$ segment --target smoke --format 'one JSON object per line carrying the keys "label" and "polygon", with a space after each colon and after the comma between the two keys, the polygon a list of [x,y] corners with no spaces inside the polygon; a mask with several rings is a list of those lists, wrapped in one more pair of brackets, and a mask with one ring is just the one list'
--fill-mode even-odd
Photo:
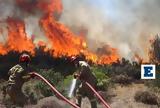
{"label": "smoke", "polygon": [[14,5],[14,1],[12,0],[0,0],[0,15],[1,13],[0,18],[1,21],[4,20],[9,16],[13,16],[15,14],[14,11],[16,7]]}
{"label": "smoke", "polygon": [[77,33],[77,28],[80,29],[78,28],[86,29],[87,31],[86,36],[88,44],[89,42],[89,47],[94,50],[104,44],[108,44],[118,49],[121,56],[131,59],[134,54],[136,53],[143,57],[145,59],[146,59],[148,55],[149,41],[150,37],[156,34],[160,31],[159,24],[160,26],[160,19],[159,21],[160,13],[160,1],[158,0],[103,0],[63,0],[63,5],[64,9],[63,13],[61,17],[61,21],[68,26],[76,33]]}
{"label": "smoke", "polygon": [[27,36],[31,37],[33,35],[37,38],[35,38],[36,40],[34,41],[42,40],[47,41],[47,40],[44,36],[44,34],[40,28],[39,25],[39,20],[42,16],[42,12],[39,11],[41,10],[37,8],[35,4],[36,4],[36,0],[23,0],[25,1],[17,0],[0,0],[0,26],[2,30],[3,33],[0,33],[0,42],[4,42],[6,40],[7,36],[7,28],[6,19],[9,17],[21,20],[25,22],[25,27],[27,35]]}
{"label": "smoke", "polygon": [[45,39],[45,34],[44,33],[41,29],[39,25],[39,19],[42,18],[38,15],[36,16],[28,16],[24,18],[25,24],[26,32],[28,35],[29,36],[35,36],[35,38],[34,42],[36,43],[40,40],[43,40],[45,42],[46,41],[47,42],[48,41],[46,37]]}
{"label": "smoke", "polygon": [[[61,16],[60,21],[72,29],[75,33],[80,34],[80,32],[84,32],[86,36],[88,47],[94,51],[98,48],[105,44],[108,44],[118,49],[118,51],[122,57],[125,57],[131,59],[134,54],[138,54],[144,58],[147,58],[148,54],[149,42],[150,37],[155,35],[155,34],[159,33],[160,29],[159,27],[160,23],[159,17],[160,17],[160,0],[62,0],[63,6],[63,12]],[[24,21],[27,34],[27,36],[35,35],[37,40],[47,40],[39,26],[39,19],[41,18],[42,14],[41,10],[34,6],[40,1],[46,1],[44,0],[0,0],[0,27],[3,31],[3,33],[0,33],[0,42],[5,41],[7,37],[7,33],[6,29],[7,27],[4,20],[10,17],[18,18]],[[16,1],[20,2],[18,5]]]}
{"label": "smoke", "polygon": [[5,21],[9,16],[13,16],[15,13],[15,11],[14,11],[16,7],[14,5],[14,1],[10,0],[0,0],[0,30],[1,28],[0,37],[0,41],[1,43],[5,43],[7,36],[6,38],[7,34],[7,30],[6,28],[7,26]]}

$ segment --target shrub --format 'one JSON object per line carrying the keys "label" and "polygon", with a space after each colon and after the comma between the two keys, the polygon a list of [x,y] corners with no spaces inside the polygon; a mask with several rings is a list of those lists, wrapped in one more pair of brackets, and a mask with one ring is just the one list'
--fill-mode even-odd
{"label": "shrub", "polygon": [[100,67],[93,67],[91,68],[97,79],[98,83],[97,84],[97,88],[100,90],[107,90],[110,84],[111,84],[111,80],[105,73],[105,69]]}
{"label": "shrub", "polygon": [[115,65],[112,65],[111,68],[112,76],[122,75],[120,74],[126,75],[132,78],[132,79],[139,80],[141,77],[140,67],[141,68],[140,66],[142,66],[136,62],[132,62],[132,63],[127,60],[123,59],[120,61]]}
{"label": "shrub", "polygon": [[113,82],[121,84],[127,85],[132,83],[132,78],[127,75],[121,75],[123,74],[116,76],[112,78]]}
{"label": "shrub", "polygon": [[154,94],[154,93],[147,91],[138,91],[138,93],[137,91],[134,97],[134,98],[137,102],[141,102],[146,104],[157,105],[158,105],[159,102],[158,101],[159,99],[157,98],[159,97]]}
{"label": "shrub", "polygon": [[[64,87],[62,85],[64,77],[58,72],[56,72],[52,69],[47,70],[41,69],[39,72],[42,76],[48,80],[52,85],[56,85],[56,87],[58,90],[59,91],[63,93],[64,91]],[[53,95],[53,94],[50,88],[49,87],[49,86],[42,82],[38,82],[35,87],[41,91],[42,95],[44,95],[46,97]]]}
{"label": "shrub", "polygon": [[63,85],[66,89],[66,91],[68,91],[72,81],[73,77],[73,75],[68,75],[70,76],[66,76],[63,81]]}
{"label": "shrub", "polygon": [[35,80],[37,79],[32,79],[29,81],[24,83],[23,87],[22,88],[23,92],[28,98],[31,104],[36,104],[38,100],[44,97],[41,93],[39,88],[37,91],[37,88],[34,87],[38,86],[36,85],[40,83],[40,81]]}
{"label": "shrub", "polygon": [[152,91],[160,93],[160,74],[158,74],[160,73],[156,74],[156,79],[148,81],[145,81],[145,85],[149,87],[150,88],[152,89],[150,90],[154,90]]}
{"label": "shrub", "polygon": [[152,87],[156,87],[160,89],[160,78],[157,78],[155,79],[150,82],[150,86]]}

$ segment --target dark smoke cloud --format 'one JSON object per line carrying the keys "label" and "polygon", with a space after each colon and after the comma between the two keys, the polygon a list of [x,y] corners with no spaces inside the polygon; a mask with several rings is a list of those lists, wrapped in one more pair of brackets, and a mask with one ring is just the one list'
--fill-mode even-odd
{"label": "dark smoke cloud", "polygon": [[[129,58],[133,58],[131,57],[136,53],[137,53],[145,58],[147,58],[147,52],[149,45],[148,41],[150,37],[160,32],[160,27],[159,29],[160,23],[160,19],[159,21],[160,13],[160,1],[158,0],[63,0],[64,9],[64,13],[62,14],[61,21],[67,25],[74,30],[77,26],[77,28],[82,27],[86,28],[88,31],[87,36],[89,44],[90,43],[95,46],[93,47],[98,47],[102,44],[99,44],[100,42],[109,44],[117,48],[122,56]],[[96,40],[94,41],[89,41],[91,40]]]}

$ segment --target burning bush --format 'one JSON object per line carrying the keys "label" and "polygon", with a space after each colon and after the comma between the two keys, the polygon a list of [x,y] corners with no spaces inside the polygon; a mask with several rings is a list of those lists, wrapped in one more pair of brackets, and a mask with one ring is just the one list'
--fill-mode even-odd
{"label": "burning bush", "polygon": [[[9,56],[8,55],[9,52],[14,52],[16,51],[18,55],[24,51],[26,51],[30,53],[35,61],[33,61],[34,67],[35,65],[39,65],[37,67],[47,68],[53,66],[54,66],[58,69],[59,68],[64,69],[63,71],[69,70],[60,67],[62,67],[63,66],[57,64],[60,63],[56,61],[60,60],[66,64],[70,64],[64,59],[71,56],[75,56],[77,55],[84,54],[88,61],[89,60],[90,60],[95,63],[102,64],[110,64],[116,61],[119,57],[117,50],[108,45],[105,45],[97,50],[97,53],[92,52],[88,49],[86,41],[84,37],[78,36],[75,34],[68,28],[63,24],[56,20],[54,15],[55,13],[60,14],[63,10],[63,8],[61,0],[15,0],[14,2],[18,8],[22,8],[18,11],[20,15],[21,16],[25,16],[26,11],[29,12],[27,15],[30,15],[30,11],[42,10],[40,12],[42,17],[37,17],[39,22],[39,26],[44,34],[44,36],[48,41],[47,45],[43,40],[42,40],[38,42],[39,44],[33,40],[38,37],[33,34],[27,34],[26,30],[27,28],[25,18],[21,17],[22,18],[18,18],[13,16],[6,19],[4,19],[4,24],[5,22],[7,26],[6,29],[8,31],[8,35],[6,39],[3,43],[1,41],[0,44],[0,55],[5,55],[1,57]],[[38,47],[39,48],[44,52],[37,52],[39,51]],[[17,58],[14,62],[15,63],[17,62]],[[6,61],[10,63],[10,60]],[[5,71],[7,70],[8,66]]]}
{"label": "burning bush", "polygon": [[[65,56],[61,57],[54,57],[48,52],[43,52],[43,49],[39,48],[35,49],[36,53],[35,51],[35,56],[32,56],[31,59],[30,68],[33,70],[38,72],[41,69],[50,69],[54,67],[54,70],[58,72],[59,72],[64,75],[64,76],[69,75],[73,73],[75,69],[74,65],[69,61],[69,57]],[[9,52],[5,55],[0,55],[0,60],[1,64],[0,65],[0,78],[7,79],[8,75],[9,74],[7,74],[10,68],[19,63],[19,57],[21,53],[15,51],[11,51]],[[63,68],[66,67],[68,68]]]}

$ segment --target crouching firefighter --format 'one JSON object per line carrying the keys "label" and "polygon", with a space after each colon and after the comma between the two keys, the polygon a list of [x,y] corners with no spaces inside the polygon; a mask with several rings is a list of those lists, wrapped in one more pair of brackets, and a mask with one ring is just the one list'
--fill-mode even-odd
{"label": "crouching firefighter", "polygon": [[75,65],[78,70],[74,75],[74,78],[79,79],[77,80],[81,83],[75,88],[76,104],[80,107],[81,107],[81,102],[83,97],[88,97],[88,100],[89,98],[91,104],[91,108],[97,108],[97,104],[96,99],[94,94],[88,87],[85,83],[86,82],[88,82],[92,87],[96,88],[97,82],[97,80],[93,73],[91,71],[90,67],[88,63],[84,61],[84,59],[80,57],[72,57],[72,61],[73,61]]}
{"label": "crouching firefighter", "polygon": [[29,55],[24,53],[25,54],[22,54],[19,58],[19,64],[16,65],[11,68],[8,73],[9,77],[8,84],[6,87],[6,93],[10,96],[11,100],[13,103],[15,105],[23,107],[26,103],[27,105],[28,100],[27,95],[26,97],[22,91],[22,88],[23,84],[31,78],[33,77],[33,76],[29,74],[30,69],[29,68],[29,63],[31,60],[30,56]]}

